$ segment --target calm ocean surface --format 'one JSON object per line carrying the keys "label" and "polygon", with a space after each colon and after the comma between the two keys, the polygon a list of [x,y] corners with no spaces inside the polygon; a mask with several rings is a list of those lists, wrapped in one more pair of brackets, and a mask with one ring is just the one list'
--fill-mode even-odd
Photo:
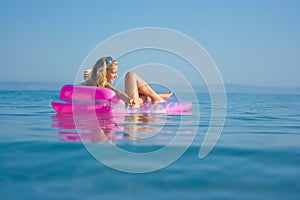
{"label": "calm ocean surface", "polygon": [[[0,199],[137,199],[274,199],[300,199],[300,95],[282,94],[227,94],[227,116],[222,134],[218,142],[208,156],[203,159],[199,159],[198,154],[210,120],[210,104],[208,94],[201,93],[197,94],[201,102],[192,102],[195,106],[199,103],[201,116],[199,126],[198,119],[194,117],[195,110],[189,115],[182,116],[176,115],[133,116],[130,122],[125,116],[118,118],[121,127],[116,127],[110,122],[110,118],[100,118],[100,126],[112,137],[108,140],[104,137],[103,132],[84,126],[89,123],[89,119],[83,118],[75,128],[72,116],[64,116],[56,115],[51,106],[51,101],[57,98],[59,91],[35,90],[0,90],[0,109]],[[183,124],[183,128],[178,134],[183,141],[190,136],[192,128],[198,127],[197,134],[193,143],[181,157],[169,166],[160,170],[148,173],[135,174],[121,172],[111,168],[98,161],[85,147],[82,141],[101,147],[108,147],[110,141],[122,148],[135,152],[149,152],[163,147],[178,131],[178,124]],[[126,134],[126,130],[133,131],[146,137],[161,126],[165,128],[158,134],[144,140],[137,140]],[[185,143],[172,145],[175,150]]]}

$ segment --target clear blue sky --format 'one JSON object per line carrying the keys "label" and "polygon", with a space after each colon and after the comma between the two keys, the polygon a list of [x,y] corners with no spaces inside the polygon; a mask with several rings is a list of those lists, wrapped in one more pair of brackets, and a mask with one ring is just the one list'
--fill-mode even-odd
{"label": "clear blue sky", "polygon": [[157,0],[145,1],[119,1],[51,0],[28,0],[24,1],[6,0],[0,0],[0,67],[1,71],[0,76],[0,81],[21,81],[72,82],[80,66],[85,58],[94,47],[104,40],[113,35],[129,29],[144,27],[160,27],[172,29],[183,33],[193,38],[206,49],[217,65],[225,83],[230,83],[260,86],[300,87],[300,1],[294,0],[269,0],[264,1],[258,0],[230,0],[194,1],[186,0],[178,1],[174,0],[168,1]]}

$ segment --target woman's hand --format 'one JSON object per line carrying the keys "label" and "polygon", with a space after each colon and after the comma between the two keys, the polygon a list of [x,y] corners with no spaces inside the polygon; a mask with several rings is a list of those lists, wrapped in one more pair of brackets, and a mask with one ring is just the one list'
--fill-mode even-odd
{"label": "woman's hand", "polygon": [[128,97],[129,99],[125,102],[126,110],[128,107],[132,107],[135,103],[134,100]]}
{"label": "woman's hand", "polygon": [[92,69],[87,69],[89,70],[85,70],[84,73],[84,80],[90,79],[91,77],[91,73]]}

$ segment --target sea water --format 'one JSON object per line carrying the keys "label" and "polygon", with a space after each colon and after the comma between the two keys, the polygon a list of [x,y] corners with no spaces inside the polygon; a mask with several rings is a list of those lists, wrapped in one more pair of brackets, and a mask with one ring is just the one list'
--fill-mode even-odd
{"label": "sea water", "polygon": [[[111,116],[98,119],[99,123],[97,127],[91,127],[90,118],[83,116],[75,125],[73,116],[63,115],[56,115],[51,106],[51,101],[57,98],[59,91],[37,90],[0,90],[0,97],[0,199],[139,199],[282,199],[300,199],[300,96],[291,94],[227,94],[227,114],[224,127],[221,136],[213,149],[205,158],[199,159],[199,150],[209,126],[211,112],[209,95],[205,93],[197,93],[198,101],[193,101],[193,108],[190,114],[182,115],[153,115],[117,116],[111,124]],[[126,151],[132,151],[136,153],[142,153],[155,151],[169,144],[175,135],[179,135],[181,141],[171,145],[174,150],[183,146],[197,127],[197,131],[192,143],[180,157],[169,165],[161,169],[146,173],[128,173],[120,171],[106,165],[96,158],[86,146],[86,143],[105,149],[111,145],[116,145]],[[201,113],[200,118],[193,117],[196,112]],[[126,162],[126,156],[119,161]],[[127,132],[137,132],[133,136]],[[114,159],[118,161],[118,155],[114,155]],[[198,105],[201,110],[194,110]],[[184,128],[178,129],[179,123]],[[150,162],[144,162],[147,166]]]}

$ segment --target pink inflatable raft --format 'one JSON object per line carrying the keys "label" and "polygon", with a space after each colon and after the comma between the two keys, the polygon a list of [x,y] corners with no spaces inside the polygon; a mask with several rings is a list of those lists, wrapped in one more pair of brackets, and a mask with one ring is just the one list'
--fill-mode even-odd
{"label": "pink inflatable raft", "polygon": [[191,103],[182,102],[175,99],[167,99],[165,102],[156,104],[146,103],[142,105],[140,109],[125,109],[125,105],[123,101],[117,96],[115,92],[109,89],[96,87],[84,86],[66,85],[61,88],[59,96],[59,101],[53,101],[52,104],[53,109],[58,113],[95,113],[112,114],[124,113],[122,114],[131,113],[157,113],[176,114],[187,113],[192,107]]}

